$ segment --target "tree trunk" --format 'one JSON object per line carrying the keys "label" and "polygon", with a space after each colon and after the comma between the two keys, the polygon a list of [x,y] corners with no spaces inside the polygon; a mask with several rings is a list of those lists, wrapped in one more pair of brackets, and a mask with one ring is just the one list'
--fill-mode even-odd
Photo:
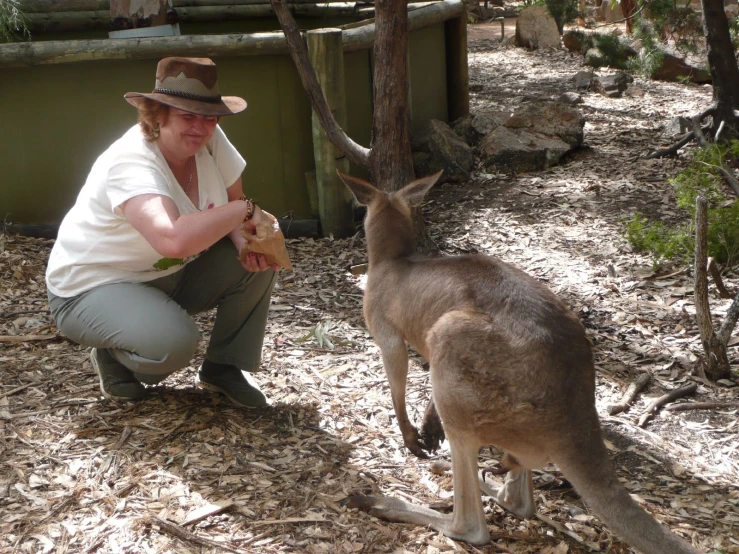
{"label": "tree trunk", "polygon": [[[702,344],[706,355],[705,366],[706,376],[713,381],[730,378],[730,365],[728,359],[726,343],[713,327],[708,299],[707,282],[707,255],[706,251],[708,223],[707,218],[707,201],[699,195],[696,199],[696,219],[695,264],[694,268],[695,276],[695,286],[694,291],[695,299],[696,321],[698,325]],[[726,335],[727,342],[731,330]]]}
{"label": "tree trunk", "polygon": [[728,20],[725,13],[723,0],[702,0],[703,18],[703,24],[706,37],[708,58],[713,84],[713,96],[717,107],[713,117],[713,131],[715,132],[723,120],[726,127],[723,136],[727,138],[733,138],[739,135],[739,126],[733,111],[739,108],[739,69],[729,33]]}
{"label": "tree trunk", "polygon": [[[406,0],[376,0],[375,5],[376,37],[374,47],[374,112],[369,166],[372,180],[376,186],[387,191],[398,190],[415,178],[411,148],[408,73],[408,20]],[[437,249],[428,236],[420,208],[415,208],[413,214],[413,221],[419,252],[432,253]]]}
{"label": "tree trunk", "polygon": [[370,170],[372,179],[376,186],[385,190],[398,190],[414,178],[410,136],[410,115],[408,101],[408,71],[407,60],[408,28],[407,5],[406,0],[376,0],[376,37],[374,47],[374,107],[370,161]]}

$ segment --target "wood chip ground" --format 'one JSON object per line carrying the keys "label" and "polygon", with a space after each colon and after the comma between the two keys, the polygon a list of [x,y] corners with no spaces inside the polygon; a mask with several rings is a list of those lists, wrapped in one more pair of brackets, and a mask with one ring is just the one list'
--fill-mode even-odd
{"label": "wood chip ground", "polygon": [[[430,471],[429,461],[417,460],[402,447],[378,351],[364,327],[361,313],[362,277],[353,276],[349,267],[366,261],[362,232],[347,240],[290,240],[288,246],[296,271],[282,274],[274,295],[259,382],[274,403],[267,410],[243,410],[193,385],[213,313],[199,317],[205,338],[192,365],[153,389],[149,399],[130,406],[103,401],[86,350],[58,336],[47,314],[43,276],[51,241],[0,236],[0,552],[39,553],[187,553],[191,552],[298,553],[539,553],[632,552],[589,512],[553,466],[535,473],[539,517],[524,522],[485,502],[493,543],[481,549],[458,543],[428,529],[384,522],[339,506],[345,495],[361,492],[384,493],[448,511],[452,493],[450,476]],[[644,160],[639,157],[672,141],[661,132],[669,118],[698,113],[710,103],[711,88],[637,80],[628,95],[618,100],[585,92],[585,147],[551,170],[517,176],[476,171],[469,182],[437,187],[424,208],[431,235],[444,253],[484,252],[514,263],[546,283],[580,316],[594,345],[598,373],[597,402],[609,450],[623,483],[642,506],[702,551],[739,552],[739,440],[736,408],[660,412],[642,428],[636,422],[650,399],[695,381],[699,386],[692,400],[738,402],[739,386],[712,386],[694,375],[702,354],[695,323],[691,271],[654,272],[650,260],[631,251],[622,236],[623,222],[637,210],[666,219],[679,218],[668,179],[684,165],[683,159]],[[559,51],[528,52],[500,46],[496,39],[470,39],[472,110],[514,107],[537,98],[554,98],[573,88],[569,78],[582,68],[581,57]],[[428,374],[415,357],[407,393],[412,416],[418,422],[429,395]],[[653,379],[629,410],[609,417],[607,409],[639,375],[647,372]],[[719,317],[731,302],[711,293],[712,312]],[[493,463],[500,453],[484,448],[479,463]],[[732,272],[725,278],[730,289],[739,290],[739,279]],[[437,457],[449,460],[445,448]]]}

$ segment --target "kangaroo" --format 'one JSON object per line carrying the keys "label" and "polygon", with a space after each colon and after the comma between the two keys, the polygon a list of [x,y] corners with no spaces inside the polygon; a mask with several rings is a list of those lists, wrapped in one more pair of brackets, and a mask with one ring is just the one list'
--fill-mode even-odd
{"label": "kangaroo", "polygon": [[[367,325],[381,351],[397,419],[406,447],[420,457],[445,433],[451,448],[454,496],[454,510],[450,516],[391,497],[350,496],[344,503],[386,520],[428,526],[454,539],[481,546],[490,540],[483,509],[478,472],[478,453],[481,446],[496,445],[505,452],[501,465],[507,471],[504,485],[491,493],[496,501],[520,517],[531,517],[535,511],[530,470],[554,462],[592,510],[622,539],[646,554],[698,554],[696,550],[662,526],[630,498],[610,465],[595,406],[595,374],[591,349],[581,322],[549,289],[520,270],[493,257],[478,255],[431,258],[416,254],[411,208],[417,206],[442,173],[413,181],[397,192],[385,193],[368,182],[339,172],[339,176],[368,210],[364,223],[369,263],[363,310]],[[408,360],[407,342],[429,362],[433,404],[428,408],[421,434],[409,421],[405,401]],[[433,424],[437,412],[444,429]]]}

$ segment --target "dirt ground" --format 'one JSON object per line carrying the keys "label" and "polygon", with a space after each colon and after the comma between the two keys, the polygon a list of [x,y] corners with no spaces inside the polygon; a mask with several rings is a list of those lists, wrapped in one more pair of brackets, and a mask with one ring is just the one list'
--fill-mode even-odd
{"label": "dirt ground", "polygon": [[[201,315],[202,347],[192,365],[151,390],[149,398],[133,405],[103,401],[86,350],[58,336],[47,314],[43,274],[52,241],[0,235],[0,552],[177,553],[187,552],[317,553],[622,553],[633,552],[592,515],[553,465],[535,472],[537,517],[522,521],[485,501],[492,544],[475,548],[424,528],[383,522],[339,505],[349,493],[383,493],[447,511],[451,506],[451,477],[431,471],[428,461],[415,459],[402,445],[378,350],[364,327],[361,312],[363,278],[352,275],[349,267],[367,261],[362,232],[347,240],[290,240],[288,246],[296,271],[282,273],[274,296],[259,382],[273,402],[267,410],[239,410],[220,397],[193,387],[213,313]],[[594,347],[597,375],[597,404],[611,458],[625,487],[655,518],[703,552],[739,553],[739,464],[736,383],[710,384],[699,377],[701,350],[696,323],[690,268],[653,269],[650,259],[633,252],[622,236],[623,222],[638,209],[664,219],[679,218],[668,179],[685,164],[684,158],[645,161],[643,154],[672,140],[663,131],[670,117],[697,114],[710,103],[711,87],[636,80],[627,95],[617,100],[586,92],[579,107],[586,118],[585,145],[557,166],[542,172],[514,175],[476,170],[468,182],[442,185],[433,190],[424,209],[430,233],[444,254],[482,251],[524,268],[562,297],[583,322]],[[562,51],[531,52],[499,45],[494,23],[483,31],[470,29],[471,110],[514,109],[523,102],[553,98],[573,89],[572,76],[583,67],[581,57]],[[692,382],[698,385],[692,400],[735,403],[721,409],[659,412],[642,427],[637,423],[651,399]],[[429,395],[428,374],[414,357],[409,380],[408,399],[412,419],[419,420]],[[652,377],[648,387],[628,411],[611,417],[607,410],[642,373]],[[711,290],[713,316],[720,317],[729,305]],[[483,448],[479,464],[492,465],[501,453]],[[739,280],[731,271],[725,276],[728,287],[737,291]],[[446,442],[437,460],[449,461]]]}

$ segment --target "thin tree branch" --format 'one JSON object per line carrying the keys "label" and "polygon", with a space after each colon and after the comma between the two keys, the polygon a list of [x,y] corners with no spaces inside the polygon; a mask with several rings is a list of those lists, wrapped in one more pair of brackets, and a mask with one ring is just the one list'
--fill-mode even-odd
{"label": "thin tree branch", "polygon": [[722,167],[718,167],[719,172],[720,172],[724,179],[730,187],[737,197],[739,197],[739,182],[729,171]]}
{"label": "thin tree branch", "polygon": [[607,410],[610,415],[615,415],[627,410],[638,395],[640,391],[644,389],[649,382],[651,377],[649,373],[646,372],[639,375],[635,381],[631,383],[621,399],[616,403],[609,406]]}
{"label": "thin tree branch", "polygon": [[715,261],[713,257],[709,257],[707,265],[708,271],[713,279],[717,289],[721,298],[730,299],[734,297],[726,288],[723,282],[718,266]]}
{"label": "thin tree branch", "polygon": [[369,168],[369,158],[370,150],[354,142],[337,123],[324,96],[317,78],[310,62],[306,46],[303,41],[297,24],[283,0],[270,0],[286,39],[291,56],[297,69],[303,85],[310,99],[313,108],[330,141],[349,158],[352,163]]}
{"label": "thin tree branch", "polygon": [[695,137],[698,142],[699,146],[704,147],[708,146],[708,142],[703,132],[701,125],[702,115],[695,115],[692,119],[693,130]]}
{"label": "thin tree branch", "polygon": [[727,345],[737,321],[739,318],[739,294],[734,298],[718,331],[717,335],[722,344]]}
{"label": "thin tree branch", "polygon": [[689,385],[673,390],[668,393],[653,400],[647,407],[644,412],[640,417],[638,423],[638,427],[643,427],[646,423],[656,412],[660,407],[679,398],[693,394],[697,389],[697,383],[690,383]]}
{"label": "thin tree branch", "polygon": [[655,152],[649,154],[644,158],[648,159],[652,159],[675,155],[678,150],[690,142],[694,139],[695,135],[694,131],[691,131],[682,138],[677,142],[671,146],[666,148],[656,150]]}

